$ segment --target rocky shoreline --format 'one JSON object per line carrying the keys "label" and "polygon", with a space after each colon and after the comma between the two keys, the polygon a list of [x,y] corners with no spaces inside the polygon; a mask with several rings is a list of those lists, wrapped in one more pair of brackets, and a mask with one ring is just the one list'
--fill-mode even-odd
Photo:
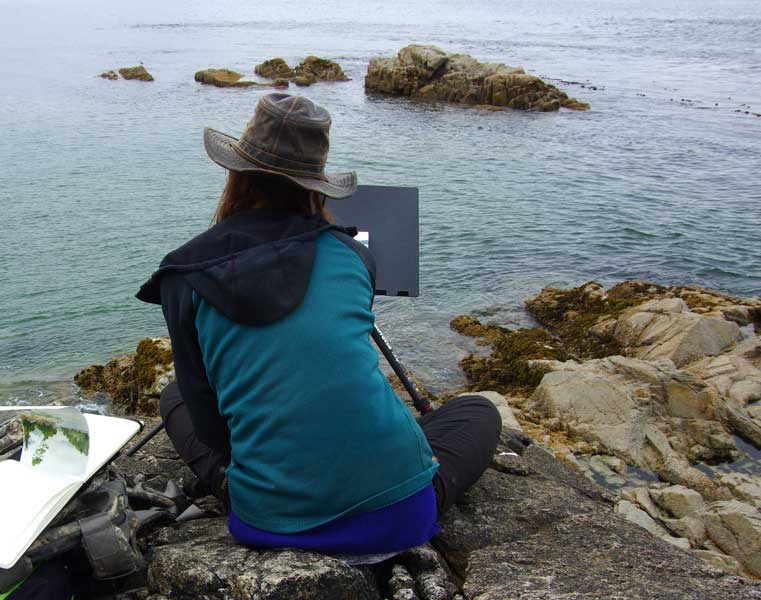
{"label": "rocky shoreline", "polygon": [[[506,426],[491,469],[443,521],[441,533],[428,545],[371,568],[353,568],[331,558],[296,551],[258,552],[235,545],[226,533],[224,518],[212,497],[198,501],[211,515],[206,519],[162,528],[147,535],[143,541],[151,558],[143,598],[382,598],[401,599],[606,598],[761,598],[761,512],[761,477],[731,471],[732,463],[744,455],[742,440],[761,448],[761,298],[742,299],[691,286],[670,287],[632,280],[606,290],[594,281],[570,290],[545,289],[526,306],[542,327],[512,331],[465,315],[452,320],[452,329],[475,338],[488,354],[469,355],[461,363],[471,385],[439,399],[444,401],[460,392],[489,390]],[[163,337],[142,341],[137,352],[79,372],[75,380],[82,389],[110,393],[116,412],[154,414],[159,392],[173,376],[170,347]],[[162,487],[169,477],[194,490],[193,477],[161,434],[133,459],[119,460],[127,474],[144,474],[147,484]],[[712,475],[709,465],[723,464],[730,471]]]}

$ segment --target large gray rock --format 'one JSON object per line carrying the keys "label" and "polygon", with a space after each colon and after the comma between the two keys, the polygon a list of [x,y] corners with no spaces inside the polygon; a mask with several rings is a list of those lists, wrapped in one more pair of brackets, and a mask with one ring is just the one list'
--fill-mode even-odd
{"label": "large gray rock", "polygon": [[745,503],[735,500],[723,502],[717,502],[711,505],[705,516],[705,523],[710,538],[725,552],[739,559],[746,570],[757,577],[761,577],[761,511]]}
{"label": "large gray rock", "polygon": [[351,567],[342,561],[322,555],[296,550],[287,550],[259,552],[234,543],[227,532],[227,518],[215,518],[186,523],[175,527],[171,533],[154,542],[154,557],[148,569],[148,590],[170,598],[197,599],[258,598],[272,600],[291,600],[295,598],[308,598],[312,600],[380,600],[380,595],[374,580],[367,570]]}
{"label": "large gray rock", "polygon": [[618,356],[584,362],[530,361],[530,365],[546,372],[527,404],[529,409],[544,419],[557,421],[562,428],[578,439],[600,445],[608,452],[631,464],[653,470],[666,481],[695,489],[708,499],[729,499],[727,493],[720,490],[707,475],[690,465],[690,461],[716,462],[735,459],[740,454],[726,426],[718,419],[724,410],[712,389],[693,375],[679,370],[669,361],[653,362]]}
{"label": "large gray rock", "polygon": [[736,499],[761,509],[761,477],[752,477],[746,474],[740,473],[719,473],[716,477],[716,482],[728,488]]}
{"label": "large gray rock", "polygon": [[729,351],[719,356],[705,358],[690,365],[686,370],[716,389],[719,394],[725,397],[739,407],[743,407],[752,402],[761,400],[761,337],[756,336],[739,343]]}
{"label": "large gray rock", "polygon": [[674,298],[647,302],[624,312],[619,318],[614,331],[614,337],[620,346],[626,349],[627,354],[646,360],[671,360],[678,366],[682,366],[705,357],[717,355],[742,338],[739,327],[736,323],[719,318],[709,317],[690,312],[683,300]]}
{"label": "large gray rock", "polygon": [[659,506],[671,513],[674,517],[679,518],[690,516],[700,516],[705,510],[705,504],[701,495],[697,492],[683,486],[676,485],[663,488],[650,490],[650,495]]}

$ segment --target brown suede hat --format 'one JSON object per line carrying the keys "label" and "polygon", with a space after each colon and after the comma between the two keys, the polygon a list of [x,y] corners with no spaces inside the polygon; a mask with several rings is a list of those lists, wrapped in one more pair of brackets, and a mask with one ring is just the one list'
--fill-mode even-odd
{"label": "brown suede hat", "polygon": [[305,189],[321,193],[331,198],[346,198],[356,192],[357,182],[356,172],[326,174],[324,170],[329,148],[330,115],[324,108],[303,97],[279,93],[272,93],[262,97],[257,104],[254,115],[239,140],[209,128],[204,129],[204,143],[207,154],[216,163],[229,170],[239,172],[260,172],[284,177]]}

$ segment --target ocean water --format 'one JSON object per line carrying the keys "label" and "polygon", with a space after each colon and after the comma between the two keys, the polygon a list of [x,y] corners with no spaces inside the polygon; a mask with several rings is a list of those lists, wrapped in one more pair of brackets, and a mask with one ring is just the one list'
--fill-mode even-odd
{"label": "ocean water", "polygon": [[[358,170],[361,183],[416,186],[420,188],[421,297],[377,301],[378,322],[404,362],[436,391],[462,383],[457,363],[471,345],[447,328],[452,316],[471,311],[508,327],[530,324],[521,303],[545,285],[568,286],[593,278],[607,285],[631,277],[709,286],[740,295],[761,294],[761,110],[761,17],[756,0],[647,0],[564,1],[435,0],[273,3],[181,1],[106,3],[89,0],[0,0],[0,402],[39,402],[72,396],[71,376],[80,368],[134,348],[141,337],[165,333],[161,310],[132,298],[165,253],[208,226],[225,176],[204,154],[201,136],[204,125],[239,135],[263,91],[203,87],[192,80],[196,69],[223,66],[251,74],[255,64],[278,55],[293,63],[311,53],[339,61],[352,80],[297,90],[328,108],[333,117],[330,170]],[[364,95],[363,79],[370,57],[389,56],[410,42],[434,44],[481,59],[523,66],[592,105],[590,112],[493,112]],[[97,73],[143,62],[156,79],[153,83],[102,80]]]}

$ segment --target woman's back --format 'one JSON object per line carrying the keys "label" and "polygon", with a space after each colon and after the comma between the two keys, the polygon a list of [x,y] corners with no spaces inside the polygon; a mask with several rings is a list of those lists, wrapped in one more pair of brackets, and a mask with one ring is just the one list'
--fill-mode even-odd
{"label": "woman's back", "polygon": [[[204,288],[194,288],[195,324],[208,378],[218,398],[219,410],[228,422],[233,460],[227,474],[233,511],[250,525],[269,531],[287,533],[312,528],[340,516],[370,511],[403,499],[429,484],[436,468],[424,435],[378,368],[378,356],[369,338],[375,320],[371,309],[373,289],[368,271],[357,253],[329,230],[320,232],[316,222],[317,237],[289,243],[287,238],[274,243],[280,251],[288,250],[288,259],[302,269],[308,285],[302,298],[291,312],[272,323],[255,325],[239,323],[225,315],[224,291],[233,294],[261,285],[260,271],[268,262],[251,257],[269,253],[268,243],[231,253],[228,260],[213,265],[217,278],[205,277],[205,285],[214,287],[218,307],[203,298]],[[309,253],[309,245],[315,244],[314,261],[299,260],[298,252]]]}

